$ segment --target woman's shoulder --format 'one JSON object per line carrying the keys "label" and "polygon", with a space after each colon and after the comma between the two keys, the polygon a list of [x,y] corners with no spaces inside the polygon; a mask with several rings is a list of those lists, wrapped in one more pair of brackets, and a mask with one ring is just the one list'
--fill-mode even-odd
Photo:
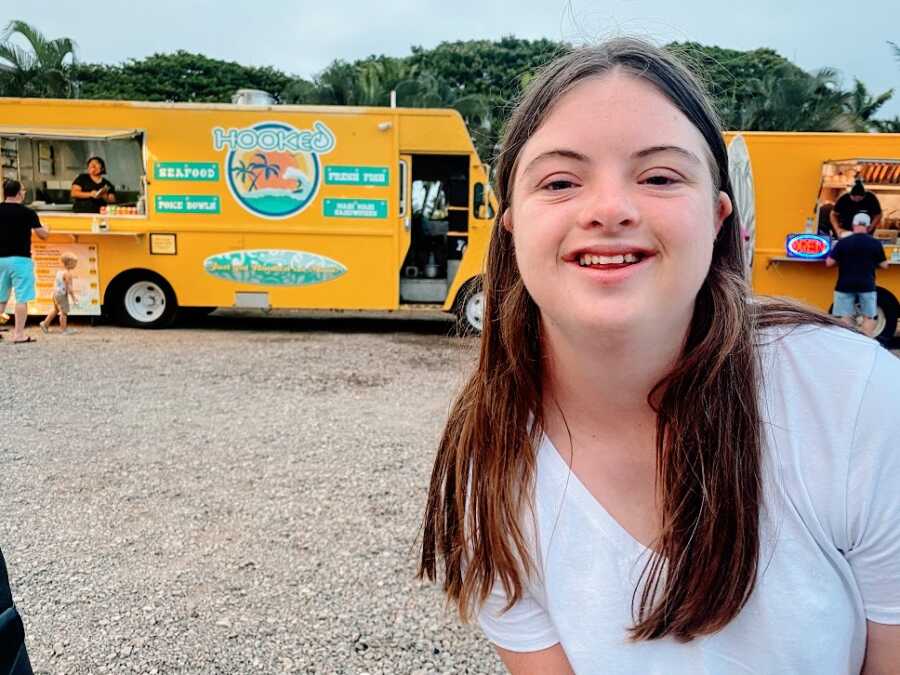
{"label": "woman's shoulder", "polygon": [[84,181],[86,179],[90,180],[90,176],[86,173],[79,173],[73,180],[73,184],[80,183]]}
{"label": "woman's shoulder", "polygon": [[847,528],[848,520],[873,493],[866,476],[873,474],[897,475],[895,441],[889,413],[891,403],[900,400],[900,360],[873,340],[839,327],[800,325],[765,330],[761,336],[762,386],[761,417],[765,431],[767,454],[778,469],[775,475],[791,502],[797,506],[805,523],[819,523],[813,529],[842,550],[848,550],[852,537]]}
{"label": "woman's shoulder", "polygon": [[[756,343],[764,363],[776,361],[783,367],[788,364],[794,369],[799,369],[814,378],[832,373],[852,371],[856,376],[867,376],[871,369],[865,366],[871,365],[882,352],[891,356],[877,341],[849,329],[837,326],[826,326],[808,323],[764,328],[758,331]],[[900,374],[900,359],[886,359],[888,368]]]}
{"label": "woman's shoulder", "polygon": [[[815,428],[823,441],[850,433],[863,407],[871,404],[872,393],[877,390],[879,398],[887,395],[893,400],[900,400],[900,360],[874,340],[844,328],[829,326],[801,324],[794,326],[782,326],[761,330],[758,338],[762,394],[768,415],[787,428]],[[881,405],[887,403],[882,397]]]}

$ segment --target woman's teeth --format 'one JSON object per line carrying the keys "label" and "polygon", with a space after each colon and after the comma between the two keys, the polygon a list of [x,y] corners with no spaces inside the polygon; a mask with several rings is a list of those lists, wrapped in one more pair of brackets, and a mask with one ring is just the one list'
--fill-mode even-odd
{"label": "woman's teeth", "polygon": [[643,254],[630,253],[625,254],[609,256],[604,256],[589,254],[584,254],[579,257],[578,261],[581,266],[599,265],[630,264],[639,262]]}

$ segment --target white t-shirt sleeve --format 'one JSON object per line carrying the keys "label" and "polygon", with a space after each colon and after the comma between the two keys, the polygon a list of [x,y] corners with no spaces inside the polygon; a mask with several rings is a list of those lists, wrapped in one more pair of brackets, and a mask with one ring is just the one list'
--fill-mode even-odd
{"label": "white t-shirt sleeve", "polygon": [[853,434],[847,485],[847,526],[848,548],[845,555],[852,569],[862,596],[867,619],[883,624],[900,624],[900,437],[897,432],[895,409],[900,401],[900,360],[884,349],[878,349],[870,376],[861,403]]}
{"label": "white t-shirt sleeve", "polygon": [[479,612],[478,621],[488,640],[500,647],[511,651],[520,652],[537,651],[551,647],[560,641],[557,631],[544,607],[530,593],[527,586],[523,589],[523,595],[508,611],[502,612],[508,601],[501,583],[497,582]]}

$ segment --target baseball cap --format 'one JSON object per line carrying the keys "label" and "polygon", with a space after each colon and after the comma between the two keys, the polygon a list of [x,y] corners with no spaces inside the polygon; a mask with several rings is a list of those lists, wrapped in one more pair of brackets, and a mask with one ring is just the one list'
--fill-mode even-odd
{"label": "baseball cap", "polygon": [[861,212],[854,215],[852,222],[852,226],[863,226],[868,227],[871,223],[871,219],[869,215]]}

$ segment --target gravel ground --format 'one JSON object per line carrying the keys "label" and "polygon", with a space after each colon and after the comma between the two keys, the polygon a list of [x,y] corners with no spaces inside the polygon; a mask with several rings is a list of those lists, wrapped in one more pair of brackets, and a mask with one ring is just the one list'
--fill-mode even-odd
{"label": "gravel ground", "polygon": [[450,402],[474,356],[475,341],[449,337],[447,321],[242,316],[231,312],[157,333],[83,324],[75,337],[40,336],[37,345],[0,345],[5,384],[0,401],[7,434],[0,439],[3,506],[0,535],[35,669],[42,673],[503,673],[502,665],[475,627],[460,625],[437,589],[414,580],[417,534],[436,441]]}
{"label": "gravel ground", "polygon": [[451,399],[474,355],[475,341],[449,337],[447,321],[212,316],[172,330],[153,332],[80,324],[81,334],[40,336],[37,345],[0,345],[5,384],[0,396],[6,433],[0,440],[3,506],[0,534],[35,671],[44,673],[503,673],[502,666],[476,628],[460,625],[437,589],[414,580],[417,534],[436,441]]}

